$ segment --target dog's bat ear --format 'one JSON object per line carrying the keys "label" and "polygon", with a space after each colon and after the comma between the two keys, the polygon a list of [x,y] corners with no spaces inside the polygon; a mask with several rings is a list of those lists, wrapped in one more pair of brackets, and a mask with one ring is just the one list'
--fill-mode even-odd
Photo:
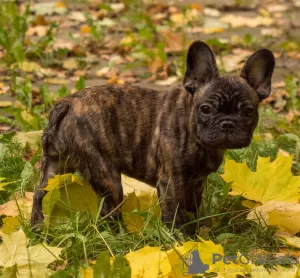
{"label": "dog's bat ear", "polygon": [[249,57],[242,70],[240,76],[245,79],[250,86],[256,91],[260,101],[266,98],[270,95],[271,89],[271,80],[273,72],[275,65],[275,59],[273,54],[270,50],[266,49],[262,49],[257,51]]}
{"label": "dog's bat ear", "polygon": [[183,84],[186,90],[192,94],[196,92],[199,87],[205,84],[213,78],[218,77],[219,75],[214,55],[208,45],[201,41],[195,41],[189,48],[187,56],[187,68],[184,79]]}

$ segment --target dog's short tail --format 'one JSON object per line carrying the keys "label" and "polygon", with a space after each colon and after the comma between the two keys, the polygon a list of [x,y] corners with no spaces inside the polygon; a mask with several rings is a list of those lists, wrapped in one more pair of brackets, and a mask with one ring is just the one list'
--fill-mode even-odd
{"label": "dog's short tail", "polygon": [[62,120],[68,112],[70,107],[69,103],[68,103],[64,101],[60,101],[55,104],[50,113],[49,120],[49,122],[42,136],[43,153],[48,155],[57,156],[59,153],[59,146],[57,143],[59,125]]}
{"label": "dog's short tail", "polygon": [[48,126],[47,127],[46,129],[49,130],[53,129],[55,126],[59,125],[59,124],[63,118],[67,113],[69,109],[70,105],[67,102],[61,101],[57,103],[56,103],[52,109],[50,113]]}

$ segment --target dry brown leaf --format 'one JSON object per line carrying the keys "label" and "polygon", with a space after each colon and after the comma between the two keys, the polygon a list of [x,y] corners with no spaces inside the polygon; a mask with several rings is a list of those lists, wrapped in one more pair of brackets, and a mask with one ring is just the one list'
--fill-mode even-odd
{"label": "dry brown leaf", "polygon": [[183,32],[175,32],[170,29],[168,30],[160,31],[159,34],[161,36],[165,43],[165,51],[168,53],[175,53],[183,51],[187,46],[187,41],[185,40],[185,36]]}
{"label": "dry brown leaf", "polygon": [[86,22],[86,18],[83,12],[77,11],[73,11],[68,15],[68,19],[73,20],[79,22]]}
{"label": "dry brown leaf", "polygon": [[219,17],[221,14],[219,10],[211,8],[204,8],[204,15],[212,17]]}
{"label": "dry brown leaf", "polygon": [[281,37],[283,34],[284,33],[282,29],[274,28],[262,28],[261,30],[261,34],[264,36],[279,37]]}
{"label": "dry brown leaf", "polygon": [[118,13],[122,11],[125,7],[125,4],[123,3],[111,3],[110,6],[114,12]]}
{"label": "dry brown leaf", "polygon": [[49,26],[38,25],[38,26],[31,27],[27,30],[26,35],[27,36],[32,36],[37,35],[39,37],[45,36],[48,30],[49,30]]}
{"label": "dry brown leaf", "polygon": [[108,73],[110,69],[109,67],[103,67],[105,68],[101,68],[101,69],[96,71],[96,75],[100,77],[105,77]]}
{"label": "dry brown leaf", "polygon": [[300,52],[298,51],[291,51],[287,53],[288,57],[289,57],[293,59],[300,59]]}
{"label": "dry brown leaf", "polygon": [[108,80],[106,81],[110,84],[113,84],[122,85],[126,82],[122,79],[119,79],[121,78],[117,75],[116,71],[112,70],[114,71],[112,71],[107,74]]}
{"label": "dry brown leaf", "polygon": [[62,49],[66,49],[70,51],[72,51],[75,45],[76,44],[70,41],[59,39],[57,40],[53,43],[52,48],[54,50]]}
{"label": "dry brown leaf", "polygon": [[267,9],[270,13],[284,12],[288,10],[288,5],[286,4],[274,4],[270,5],[270,4],[266,7]]}
{"label": "dry brown leaf", "polygon": [[283,80],[276,82],[272,82],[272,88],[280,88],[285,87],[285,82]]}
{"label": "dry brown leaf", "polygon": [[0,94],[4,94],[9,91],[9,86],[5,85],[4,83],[0,82]]}
{"label": "dry brown leaf", "polygon": [[299,121],[297,122],[300,123],[300,111],[296,110],[289,110],[288,114],[286,115],[285,116],[286,119],[290,122],[294,121],[295,119]]}
{"label": "dry brown leaf", "polygon": [[174,84],[178,81],[178,77],[176,76],[172,76],[168,77],[168,78],[164,80],[160,80],[156,81],[156,84],[162,86],[169,86]]}

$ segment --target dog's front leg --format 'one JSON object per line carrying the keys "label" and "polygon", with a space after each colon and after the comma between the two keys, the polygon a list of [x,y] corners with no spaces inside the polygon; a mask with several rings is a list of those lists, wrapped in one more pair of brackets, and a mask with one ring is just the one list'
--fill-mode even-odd
{"label": "dog's front leg", "polygon": [[161,202],[162,220],[167,226],[171,228],[173,226],[180,229],[184,223],[188,220],[184,207],[184,187],[183,183],[177,182],[172,178],[168,179],[160,179],[158,185],[158,189],[159,197]]}

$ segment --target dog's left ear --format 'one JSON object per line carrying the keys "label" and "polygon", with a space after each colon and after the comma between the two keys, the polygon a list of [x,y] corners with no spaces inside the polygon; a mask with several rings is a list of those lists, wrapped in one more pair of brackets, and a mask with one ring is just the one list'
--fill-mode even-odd
{"label": "dog's left ear", "polygon": [[245,79],[250,86],[256,91],[260,101],[268,97],[271,91],[271,80],[275,64],[275,59],[273,54],[270,50],[266,49],[262,49],[257,51],[249,57],[242,70],[240,76]]}
{"label": "dog's left ear", "polygon": [[213,53],[210,49],[208,45],[201,41],[195,41],[190,47],[188,51],[187,60],[187,68],[184,79],[183,84],[185,88],[188,92],[192,94],[196,92],[199,87],[205,84],[211,80],[211,79],[219,76],[218,70],[216,64],[215,58]]}

